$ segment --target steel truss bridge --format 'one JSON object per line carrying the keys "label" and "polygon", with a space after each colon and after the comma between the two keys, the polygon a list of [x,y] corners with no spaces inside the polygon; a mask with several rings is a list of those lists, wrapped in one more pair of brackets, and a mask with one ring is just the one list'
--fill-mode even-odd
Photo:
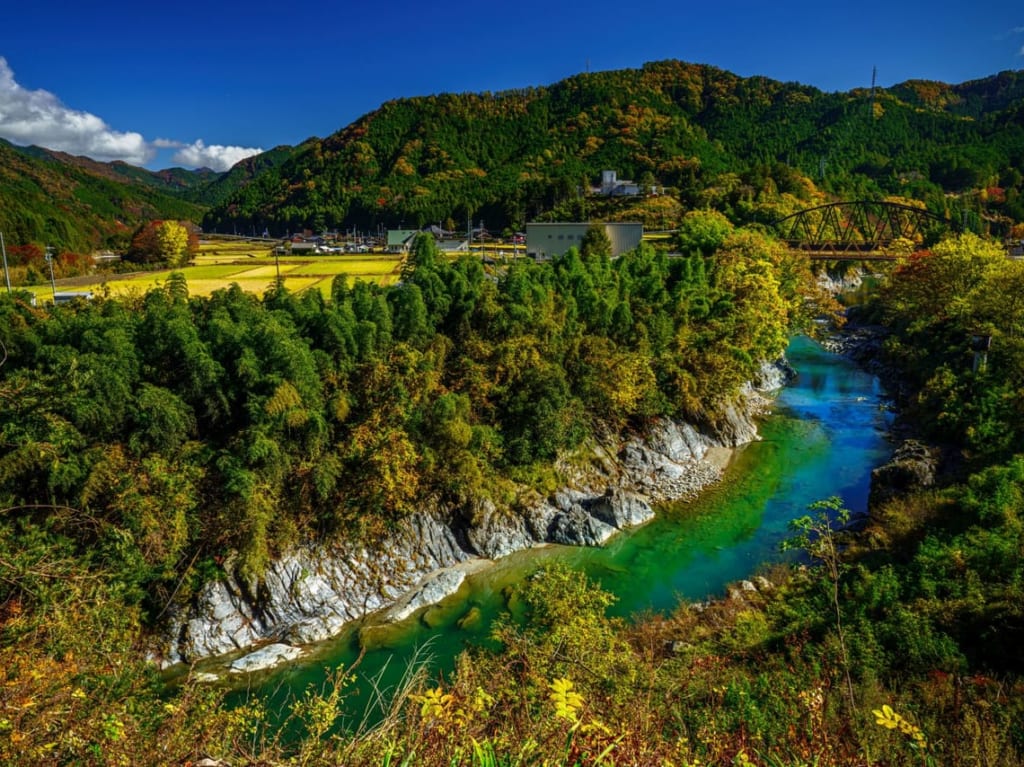
{"label": "steel truss bridge", "polygon": [[905,242],[909,241],[916,247],[939,232],[957,228],[949,220],[923,209],[898,203],[877,201],[853,201],[832,203],[803,210],[775,222],[776,230],[791,249],[805,253],[810,259],[829,260],[894,260],[907,255]]}

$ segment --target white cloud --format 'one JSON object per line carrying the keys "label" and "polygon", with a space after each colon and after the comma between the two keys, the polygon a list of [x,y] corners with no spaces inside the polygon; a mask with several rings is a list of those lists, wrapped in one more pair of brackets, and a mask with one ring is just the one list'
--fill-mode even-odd
{"label": "white cloud", "polygon": [[14,74],[5,58],[0,55],[0,137],[19,145],[35,145],[76,155],[83,155],[99,161],[122,161],[142,167],[156,156],[158,150],[177,150],[173,159],[176,163],[191,167],[208,167],[218,171],[225,171],[242,159],[261,153],[262,149],[233,146],[207,145],[200,139],[189,144],[178,140],[160,138],[148,143],[140,133],[115,131],[100,118],[92,114],[72,109],[63,104],[57,96],[45,90],[27,90],[16,82]]}
{"label": "white cloud", "polygon": [[154,156],[154,150],[139,133],[115,131],[96,115],[68,108],[53,94],[43,90],[29,91],[18,84],[5,58],[0,57],[0,136],[16,144],[23,145],[33,144],[76,155],[84,155],[100,161],[120,160],[141,166]]}
{"label": "white cloud", "polygon": [[178,149],[186,146],[185,143],[179,141],[168,139],[158,138],[152,142],[153,146],[159,149]]}
{"label": "white cloud", "polygon": [[226,171],[243,159],[263,152],[263,148],[250,148],[237,146],[207,145],[200,139],[189,145],[183,145],[173,158],[175,162],[194,167],[208,167],[216,171]]}

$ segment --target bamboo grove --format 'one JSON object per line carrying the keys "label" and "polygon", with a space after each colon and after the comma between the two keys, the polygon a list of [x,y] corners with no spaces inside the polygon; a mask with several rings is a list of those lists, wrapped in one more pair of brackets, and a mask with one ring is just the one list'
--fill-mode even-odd
{"label": "bamboo grove", "polygon": [[[230,555],[242,573],[258,574],[274,551],[325,535],[361,536],[371,541],[425,503],[450,515],[470,515],[483,498],[510,509],[520,493],[550,485],[552,459],[581,445],[596,428],[629,429],[661,414],[711,420],[762,360],[776,357],[806,310],[800,291],[807,270],[761,234],[736,230],[713,259],[699,254],[672,260],[646,247],[612,262],[600,236],[548,264],[520,260],[494,271],[472,257],[450,262],[438,256],[431,237],[419,237],[399,285],[387,289],[338,277],[329,301],[316,292],[294,295],[274,285],[260,299],[234,287],[205,298],[189,298],[185,280],[172,275],[163,288],[129,300],[103,299],[45,310],[3,300],[0,434],[0,502],[27,532],[45,530],[51,515],[80,556],[106,567],[153,616],[181,598]],[[70,520],[47,509],[75,509]]]}

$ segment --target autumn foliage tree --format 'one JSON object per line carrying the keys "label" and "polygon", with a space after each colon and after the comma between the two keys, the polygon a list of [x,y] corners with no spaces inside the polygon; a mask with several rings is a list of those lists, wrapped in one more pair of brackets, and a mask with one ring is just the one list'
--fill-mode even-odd
{"label": "autumn foliage tree", "polygon": [[[967,233],[941,241],[930,250],[916,253],[894,272],[880,299],[884,309],[882,319],[895,331],[884,347],[889,359],[900,366],[917,395],[910,405],[921,425],[940,438],[965,447],[978,461],[1016,451],[1021,439],[1021,394],[1024,389],[1024,348],[1020,340],[1024,311],[1018,294],[1023,281],[1020,263],[1006,257],[1004,247]],[[975,355],[974,343],[984,343],[987,348],[984,358]]]}
{"label": "autumn foliage tree", "polygon": [[175,221],[148,221],[137,229],[132,238],[131,244],[125,255],[125,259],[136,263],[165,265],[171,267],[186,266],[198,250],[198,238],[192,224]]}

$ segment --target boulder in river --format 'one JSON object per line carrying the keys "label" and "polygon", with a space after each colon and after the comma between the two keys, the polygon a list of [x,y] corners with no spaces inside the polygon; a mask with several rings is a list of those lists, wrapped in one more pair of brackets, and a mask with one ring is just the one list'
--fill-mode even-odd
{"label": "boulder in river", "polygon": [[898,495],[911,491],[931,487],[935,485],[939,461],[936,449],[914,439],[908,439],[896,448],[892,457],[888,462],[872,471],[869,506],[873,507]]}

